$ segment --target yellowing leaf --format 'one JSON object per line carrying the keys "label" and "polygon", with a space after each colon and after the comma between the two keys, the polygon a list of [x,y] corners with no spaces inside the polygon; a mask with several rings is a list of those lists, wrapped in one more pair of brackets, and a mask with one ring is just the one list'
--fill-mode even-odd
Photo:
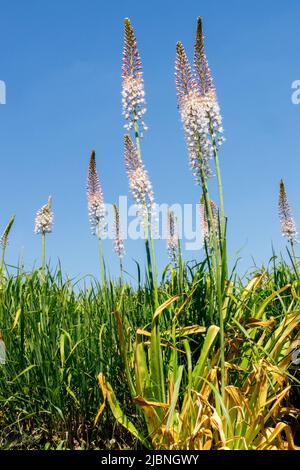
{"label": "yellowing leaf", "polygon": [[157,318],[163,311],[164,310],[168,307],[174,302],[178,300],[181,297],[178,295],[172,297],[159,306],[156,310],[153,317],[153,320]]}
{"label": "yellowing leaf", "polygon": [[134,403],[138,404],[139,406],[146,407],[156,407],[165,408],[169,408],[169,404],[166,403],[156,402],[148,400],[141,396],[138,396],[133,399]]}
{"label": "yellowing leaf", "polygon": [[21,313],[21,309],[20,307],[17,311],[15,316],[13,325],[12,329],[13,329],[17,326]]}

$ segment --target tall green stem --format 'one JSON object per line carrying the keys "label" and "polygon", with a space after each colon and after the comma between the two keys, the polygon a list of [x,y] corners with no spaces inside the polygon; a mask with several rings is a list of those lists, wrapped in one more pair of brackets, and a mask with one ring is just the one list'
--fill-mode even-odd
{"label": "tall green stem", "polygon": [[[156,387],[158,386],[157,392],[159,401],[165,401],[165,393],[164,372],[162,352],[160,341],[159,317],[157,316],[153,319],[152,326],[151,353],[150,355],[151,371],[154,381],[156,381]],[[155,311],[159,305],[158,293],[156,260],[154,243],[151,226],[151,215],[147,209],[147,220],[145,220],[145,239],[148,269],[153,297],[154,309]],[[142,163],[138,121],[135,119],[134,128],[136,146],[139,159]],[[136,114],[134,110],[134,115],[136,118]],[[151,254],[150,251],[150,245],[151,247]]]}
{"label": "tall green stem", "polygon": [[44,275],[45,269],[45,232],[42,232],[42,271]]}
{"label": "tall green stem", "polygon": [[[219,250],[214,219],[211,206],[207,183],[207,179],[203,163],[201,163],[200,170],[203,193],[204,199],[205,209],[207,216],[209,231],[210,245],[213,250],[212,255],[212,269],[215,282],[215,288],[217,300],[217,307],[220,330],[220,352],[221,374],[221,393],[223,400],[225,393],[225,351],[224,330],[223,307],[223,301],[221,281],[222,275],[222,264],[220,261],[220,252]],[[201,148],[199,147],[200,158],[201,156]],[[202,161],[202,158],[199,159]]]}
{"label": "tall green stem", "polygon": [[[140,160],[141,160],[141,149],[140,145],[139,130],[138,123],[136,120],[134,123],[134,131],[136,144],[137,150],[138,155]],[[134,114],[135,116],[135,113]]]}
{"label": "tall green stem", "polygon": [[[154,294],[154,302],[155,310],[158,306],[158,300],[157,277],[156,260],[155,253],[154,242],[152,234],[151,223],[151,218],[149,213],[146,222],[147,226],[147,230],[145,234],[146,246],[147,257],[149,272],[152,279]],[[140,141],[139,132],[139,127],[136,119],[134,122],[134,130],[137,152],[140,161],[142,162]],[[149,243],[151,247],[151,254],[150,256]],[[134,117],[136,117],[136,113],[134,111]]]}
{"label": "tall green stem", "polygon": [[221,175],[220,167],[219,162],[218,151],[216,143],[215,135],[212,122],[210,118],[210,131],[212,138],[212,142],[216,172],[218,186],[219,202],[220,217],[221,233],[222,240],[225,236],[225,213],[224,208],[223,193],[223,189]]}
{"label": "tall green stem", "polygon": [[155,253],[154,240],[152,234],[151,225],[149,228],[149,236],[151,244],[151,251],[152,265],[153,271],[154,297],[155,309],[157,308],[159,304],[158,301],[158,295],[157,276],[156,258]]}
{"label": "tall green stem", "polygon": [[210,133],[212,138],[212,142],[214,158],[217,178],[219,199],[219,206],[220,228],[220,248],[222,259],[222,286],[224,289],[225,281],[228,276],[227,258],[226,237],[226,222],[224,206],[223,195],[223,189],[219,161],[217,144],[216,143],[215,134],[211,118],[209,115],[210,125]]}
{"label": "tall green stem", "polygon": [[4,245],[2,248],[1,262],[0,269],[0,274],[2,274],[4,265],[5,248],[5,247]]}
{"label": "tall green stem", "polygon": [[184,263],[182,258],[181,245],[179,237],[178,239],[178,254],[177,258],[178,270],[178,276],[179,276],[178,280],[179,292],[182,292],[184,288]]}
{"label": "tall green stem", "polygon": [[102,283],[102,287],[104,287],[106,283],[105,273],[105,269],[103,255],[102,239],[101,238],[99,228],[98,229],[98,240],[99,256],[100,266]]}
{"label": "tall green stem", "polygon": [[296,274],[299,280],[299,269],[298,260],[296,255],[295,246],[292,240],[290,243],[291,244],[293,259],[294,266],[296,273]]}
{"label": "tall green stem", "polygon": [[124,283],[124,278],[123,269],[123,265],[122,258],[120,258],[120,277],[121,285],[125,284]]}

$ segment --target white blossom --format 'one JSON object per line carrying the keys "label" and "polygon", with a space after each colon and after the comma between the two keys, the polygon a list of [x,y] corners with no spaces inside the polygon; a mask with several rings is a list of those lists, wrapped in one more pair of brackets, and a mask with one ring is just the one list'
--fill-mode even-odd
{"label": "white blossom", "polygon": [[50,233],[52,232],[54,217],[53,211],[51,209],[51,205],[52,201],[50,196],[48,202],[48,203],[43,206],[37,212],[35,220],[35,226],[34,230],[35,234],[40,234]]}

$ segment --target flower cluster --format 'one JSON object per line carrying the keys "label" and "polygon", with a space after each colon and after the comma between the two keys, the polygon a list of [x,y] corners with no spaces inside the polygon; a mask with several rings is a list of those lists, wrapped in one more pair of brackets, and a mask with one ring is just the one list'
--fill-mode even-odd
{"label": "flower cluster", "polygon": [[106,214],[104,201],[103,194],[96,168],[96,164],[95,151],[92,151],[89,164],[87,180],[87,195],[88,207],[89,219],[91,227],[92,234],[101,237],[105,228],[105,216]]}
{"label": "flower cluster", "polygon": [[35,224],[34,233],[37,234],[41,234],[50,233],[52,232],[54,216],[51,208],[52,204],[52,200],[51,196],[49,196],[48,201],[49,202],[40,208],[37,212],[35,220]]}
{"label": "flower cluster", "polygon": [[119,211],[115,203],[114,206],[114,233],[115,236],[114,241],[114,249],[116,254],[119,258],[123,258],[123,257],[125,253],[124,249],[124,245],[120,226],[120,222]]}
{"label": "flower cluster", "polygon": [[139,157],[136,149],[131,140],[129,135],[124,135],[124,156],[129,182],[129,187],[138,210],[138,213],[141,219],[142,224],[150,222],[153,210],[154,200],[151,182],[150,181],[146,170]]}
{"label": "flower cluster", "polygon": [[[208,219],[206,211],[204,199],[203,194],[200,201],[200,217],[202,236],[203,238],[203,242],[209,243],[209,226]],[[212,212],[214,229],[215,229],[217,236],[218,238],[219,236],[219,227],[218,214],[218,210],[217,206],[213,200],[210,200],[211,212]]]}
{"label": "flower cluster", "polygon": [[282,235],[287,238],[290,243],[294,243],[296,241],[297,233],[295,222],[293,218],[291,209],[289,205],[287,197],[283,180],[280,181],[279,202],[278,201],[279,216],[281,225]]}
{"label": "flower cluster", "polygon": [[175,69],[177,97],[182,122],[185,133],[189,156],[190,165],[194,176],[197,183],[201,183],[203,170],[207,176],[209,173],[209,169],[208,162],[212,155],[212,150],[209,137],[209,121],[203,99],[200,93],[195,79],[192,74],[191,68],[185,51],[182,43],[177,43],[176,48],[176,60]]}
{"label": "flower cluster", "polygon": [[221,144],[224,140],[223,136],[222,119],[210,68],[209,68],[204,48],[201,17],[198,19],[193,69],[191,67],[182,43],[177,43],[176,48],[176,56],[175,71],[177,95],[177,99],[187,143],[191,168],[197,183],[200,183],[203,179],[203,174],[208,177],[211,173],[209,167],[209,160],[214,157],[214,152]]}
{"label": "flower cluster", "polygon": [[168,210],[168,215],[167,236],[167,247],[170,260],[175,264],[177,260],[178,248],[179,241],[178,240],[178,234],[176,230],[174,213],[169,209]]}
{"label": "flower cluster", "polygon": [[124,41],[122,73],[123,82],[122,85],[122,100],[123,114],[126,121],[125,127],[128,131],[137,123],[141,123],[143,129],[147,131],[147,127],[143,121],[143,117],[146,111],[145,102],[145,97],[142,67],[141,61],[137,46],[137,42],[135,36],[134,31],[128,18],[126,18],[124,24]]}
{"label": "flower cluster", "polygon": [[222,122],[222,119],[216,93],[210,68],[207,59],[204,47],[204,37],[202,27],[202,20],[199,16],[197,22],[196,41],[194,51],[194,75],[198,90],[203,98],[203,103],[209,119],[211,133],[214,145],[219,146],[224,142]]}
{"label": "flower cluster", "polygon": [[205,95],[204,99],[205,105],[209,119],[210,129],[211,135],[213,140],[213,144],[218,148],[222,145],[225,140],[223,134],[224,130],[222,124],[222,117],[220,113],[220,108],[214,91],[211,91]]}

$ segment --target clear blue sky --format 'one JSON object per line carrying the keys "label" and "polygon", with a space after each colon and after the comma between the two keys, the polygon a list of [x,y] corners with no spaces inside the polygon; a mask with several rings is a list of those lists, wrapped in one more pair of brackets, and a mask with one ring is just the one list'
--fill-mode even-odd
{"label": "clear blue sky", "polygon": [[[28,269],[40,258],[40,239],[32,233],[35,213],[52,193],[55,215],[54,233],[48,237],[47,252],[54,265],[60,257],[65,272],[73,276],[98,272],[96,240],[91,236],[87,218],[85,189],[86,171],[90,152],[94,147],[106,202],[114,202],[120,194],[128,194],[128,184],[124,169],[122,143],[123,127],[120,98],[120,72],[124,17],[130,17],[134,26],[143,63],[148,112],[146,118],[149,128],[143,146],[143,157],[153,183],[156,202],[198,202],[199,190],[194,184],[188,165],[183,134],[177,110],[174,82],[175,41],[182,40],[191,57],[197,16],[203,17],[208,59],[213,72],[223,116],[226,140],[220,154],[223,178],[226,210],[229,220],[229,249],[232,260],[239,251],[242,258],[242,269],[252,266],[252,254],[258,262],[267,260],[271,253],[271,241],[278,250],[284,247],[277,216],[277,199],[279,180],[283,176],[296,220],[300,227],[299,170],[299,139],[300,107],[291,103],[291,83],[300,78],[299,55],[299,30],[300,4],[298,0],[283,2],[268,0],[188,1],[183,2],[165,1],[36,0],[0,0],[1,28],[0,80],[5,80],[7,88],[7,105],[0,105],[0,152],[1,158],[0,221],[1,231],[12,213],[17,213],[6,260],[14,265],[21,254]],[[135,274],[133,256],[143,260],[142,243],[127,242],[125,268]],[[106,259],[112,272],[116,272],[117,266],[111,242],[104,243]],[[160,268],[167,262],[163,241],[157,245]]]}

